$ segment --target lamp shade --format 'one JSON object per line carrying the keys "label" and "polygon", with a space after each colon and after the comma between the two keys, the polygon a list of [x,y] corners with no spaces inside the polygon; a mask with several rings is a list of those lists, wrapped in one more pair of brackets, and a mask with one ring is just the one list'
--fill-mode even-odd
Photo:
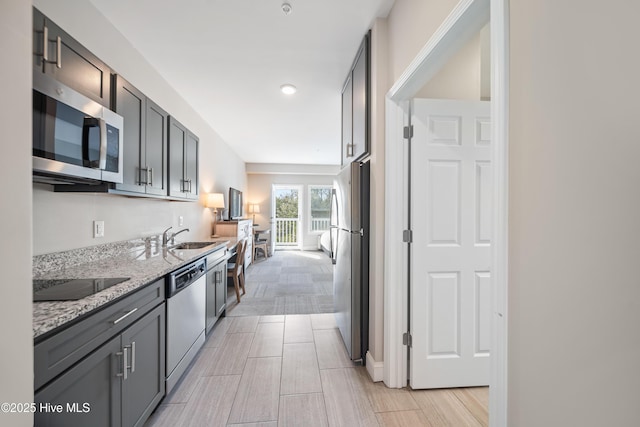
{"label": "lamp shade", "polygon": [[260,205],[258,204],[250,204],[249,207],[249,213],[260,213]]}
{"label": "lamp shade", "polygon": [[223,209],[225,208],[224,199],[224,195],[221,193],[209,193],[207,196],[206,203],[206,207],[210,208],[219,209]]}

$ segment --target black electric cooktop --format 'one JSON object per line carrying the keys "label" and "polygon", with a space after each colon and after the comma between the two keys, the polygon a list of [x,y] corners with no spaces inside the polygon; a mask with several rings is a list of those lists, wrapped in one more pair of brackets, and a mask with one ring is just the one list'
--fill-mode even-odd
{"label": "black electric cooktop", "polygon": [[59,301],[78,300],[91,295],[130,279],[128,278],[91,278],[87,279],[69,279],[47,280],[33,280],[34,289],[33,301]]}

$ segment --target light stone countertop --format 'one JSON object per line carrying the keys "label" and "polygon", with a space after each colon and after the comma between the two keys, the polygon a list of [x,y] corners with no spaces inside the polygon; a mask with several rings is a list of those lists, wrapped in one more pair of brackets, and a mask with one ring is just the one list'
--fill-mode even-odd
{"label": "light stone countertop", "polygon": [[199,249],[181,250],[163,249],[153,242],[138,240],[109,244],[34,257],[34,280],[130,277],[129,280],[79,300],[69,301],[33,302],[33,330],[34,338],[40,337],[82,316],[106,305],[127,294],[153,282],[171,272],[214,251],[225,248],[231,242],[219,239],[210,239],[212,245]]}

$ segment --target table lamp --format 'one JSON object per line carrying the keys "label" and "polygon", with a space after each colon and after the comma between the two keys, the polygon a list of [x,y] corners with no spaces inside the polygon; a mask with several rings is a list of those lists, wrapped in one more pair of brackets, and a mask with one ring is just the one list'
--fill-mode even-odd
{"label": "table lamp", "polygon": [[217,223],[218,211],[225,208],[224,197],[223,193],[208,193],[206,201],[206,207],[214,209],[214,225],[216,221]]}
{"label": "table lamp", "polygon": [[249,207],[249,213],[252,213],[253,215],[253,220],[254,226],[258,224],[255,224],[255,215],[256,213],[260,213],[260,205],[258,204],[250,204]]}

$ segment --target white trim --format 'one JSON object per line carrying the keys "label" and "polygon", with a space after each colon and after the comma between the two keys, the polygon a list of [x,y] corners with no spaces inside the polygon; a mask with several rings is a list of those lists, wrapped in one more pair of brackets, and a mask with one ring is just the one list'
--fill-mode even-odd
{"label": "white trim", "polygon": [[509,142],[509,0],[491,0],[491,43],[492,95],[492,126],[494,177],[494,224],[492,261],[493,281],[493,311],[491,346],[492,355],[489,410],[490,416],[490,426],[495,427],[507,426],[508,414],[508,349],[507,345],[508,337],[508,240]]}
{"label": "white trim", "polygon": [[367,351],[366,356],[366,368],[369,375],[373,382],[379,382],[383,380],[383,368],[384,366],[383,362],[376,362],[373,357],[369,351]]}
{"label": "white trim", "polygon": [[388,98],[396,102],[410,99],[432,78],[461,47],[482,29],[489,21],[489,0],[461,0],[432,36],[394,84],[387,94]]}
{"label": "white trim", "polygon": [[401,134],[405,121],[405,114],[400,104],[386,99],[385,152],[385,234],[384,257],[385,261],[384,276],[384,383],[389,387],[398,388],[405,387],[407,383],[407,349],[402,344],[402,333],[408,330],[406,313],[408,301],[407,294],[407,274],[406,261],[408,253],[407,246],[402,240],[402,231],[407,225],[407,200],[405,195],[406,181],[404,150],[405,144]]}
{"label": "white trim", "polygon": [[384,334],[384,383],[390,387],[402,387],[406,385],[407,374],[406,361],[406,347],[402,345],[402,333],[406,331],[408,307],[407,273],[406,269],[407,251],[401,240],[402,229],[406,226],[407,197],[404,192],[406,188],[405,175],[405,152],[401,137],[404,124],[402,105],[413,97],[417,92],[446,62],[451,55],[488,22],[491,5],[492,91],[492,127],[494,146],[494,183],[495,197],[493,267],[494,277],[492,347],[490,422],[491,427],[507,426],[507,325],[508,181],[508,0],[462,0],[454,9],[387,94],[386,108],[385,241]]}

